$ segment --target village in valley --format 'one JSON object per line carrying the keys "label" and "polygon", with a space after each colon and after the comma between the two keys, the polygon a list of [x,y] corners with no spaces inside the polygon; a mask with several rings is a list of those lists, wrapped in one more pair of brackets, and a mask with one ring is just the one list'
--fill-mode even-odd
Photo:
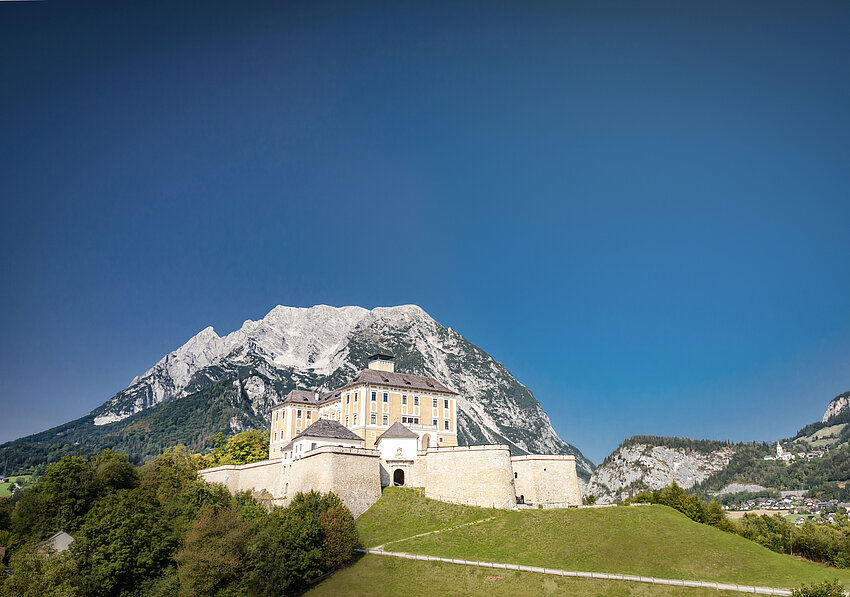
{"label": "village in valley", "polygon": [[[821,501],[805,496],[806,490],[788,490],[778,492],[780,497],[757,497],[722,506],[730,518],[739,518],[748,513],[776,515],[781,515],[798,527],[808,521],[820,524],[844,524],[848,522],[847,515],[850,511],[850,502],[841,502],[836,499]],[[778,441],[776,442],[776,456],[764,456],[764,461],[784,461],[789,465],[818,458],[822,458],[830,452],[829,446],[808,452],[804,451],[795,452],[784,449]]]}

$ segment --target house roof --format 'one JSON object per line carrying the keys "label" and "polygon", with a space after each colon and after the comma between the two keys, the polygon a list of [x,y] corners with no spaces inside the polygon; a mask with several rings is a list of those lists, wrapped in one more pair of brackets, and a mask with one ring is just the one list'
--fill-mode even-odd
{"label": "house roof", "polygon": [[318,403],[315,392],[295,389],[289,392],[281,403],[281,404],[292,403],[314,405]]}
{"label": "house roof", "polygon": [[73,537],[64,531],[59,531],[40,544],[40,549],[44,550],[47,549],[52,550],[58,553],[61,553],[67,550],[71,543],[74,541]]}
{"label": "house roof", "polygon": [[376,443],[385,438],[409,438],[418,439],[418,435],[397,421],[376,439]]}
{"label": "house roof", "polygon": [[362,441],[362,438],[345,427],[338,422],[328,419],[320,419],[302,431],[293,438],[293,441],[302,437],[311,437],[352,440]]}
{"label": "house roof", "polygon": [[429,377],[370,369],[364,369],[354,379],[340,389],[341,390],[362,384],[366,384],[383,385],[402,389],[415,390],[419,390],[427,392],[437,392],[456,395],[458,394],[435,379]]}

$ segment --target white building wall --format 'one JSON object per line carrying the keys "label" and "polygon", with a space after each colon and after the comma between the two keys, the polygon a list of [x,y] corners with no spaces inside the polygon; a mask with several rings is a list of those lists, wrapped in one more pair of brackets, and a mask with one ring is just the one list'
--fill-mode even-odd
{"label": "white building wall", "polygon": [[[382,460],[412,460],[416,458],[417,454],[417,438],[382,438],[377,445],[377,449],[380,451]],[[401,449],[401,456],[398,455],[398,449]]]}

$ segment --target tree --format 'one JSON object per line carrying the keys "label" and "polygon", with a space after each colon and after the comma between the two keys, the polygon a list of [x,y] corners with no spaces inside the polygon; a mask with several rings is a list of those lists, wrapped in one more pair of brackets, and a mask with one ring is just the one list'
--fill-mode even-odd
{"label": "tree", "polygon": [[339,504],[329,508],[321,514],[320,520],[325,536],[325,540],[322,548],[325,570],[331,570],[348,561],[352,558],[359,543],[359,538],[352,514],[346,506]]}
{"label": "tree", "polygon": [[92,504],[100,493],[102,487],[90,462],[82,457],[64,457],[58,462],[48,467],[46,473],[35,487],[25,490],[14,511],[12,523],[13,531],[20,535],[28,535],[35,539],[42,539],[59,530],[74,531],[79,527]]}
{"label": "tree", "polygon": [[9,530],[11,527],[11,517],[13,509],[11,501],[5,497],[0,497],[0,531],[5,530]]}
{"label": "tree", "polygon": [[249,430],[233,435],[225,440],[222,434],[218,434],[215,439],[215,448],[209,453],[204,458],[206,468],[226,464],[234,464],[239,465],[268,459],[269,431]]}
{"label": "tree", "polygon": [[71,548],[78,561],[88,592],[94,595],[117,595],[123,590],[132,589],[139,581],[159,575],[171,558],[176,548],[177,542],[170,529],[162,507],[152,492],[140,489],[118,491],[100,499],[88,514]]}
{"label": "tree", "polygon": [[240,508],[231,508],[223,510],[206,509],[194,524],[176,558],[179,565],[178,574],[181,595],[215,595],[225,592],[244,592],[244,582],[248,569],[247,550],[253,537],[253,525],[240,517]]}
{"label": "tree", "polygon": [[91,461],[96,475],[101,485],[103,490],[108,492],[123,489],[130,489],[138,486],[138,476],[135,469],[129,462],[126,456],[109,450],[105,450]]}
{"label": "tree", "polygon": [[325,570],[322,557],[323,531],[318,517],[301,518],[290,508],[274,510],[259,526],[256,540],[249,549],[248,556],[254,564],[253,568],[247,579],[250,593],[262,597],[275,597],[281,594],[287,595],[295,593],[304,588],[309,581],[321,575]]}
{"label": "tree", "polygon": [[10,559],[10,566],[13,571],[13,575],[0,584],[0,593],[7,595],[15,595],[21,597],[75,597],[80,593],[73,582],[77,576],[76,564],[73,558],[69,553],[57,554],[47,554],[40,552],[33,546],[16,552]]}

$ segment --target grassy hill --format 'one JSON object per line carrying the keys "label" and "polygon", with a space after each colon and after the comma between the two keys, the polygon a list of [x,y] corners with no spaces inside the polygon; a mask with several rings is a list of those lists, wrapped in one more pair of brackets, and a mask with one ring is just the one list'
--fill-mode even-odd
{"label": "grassy hill", "polygon": [[[643,506],[588,509],[505,511],[458,506],[428,500],[405,490],[388,488],[381,499],[356,522],[365,546],[385,545],[387,550],[475,560],[482,560],[566,569],[785,587],[837,578],[850,587],[850,571],[834,569],[772,552],[743,538],[693,521],[665,506]],[[441,594],[439,587],[448,581],[449,593],[500,595],[544,594],[560,590],[583,595],[668,595],[665,588],[625,583],[548,578],[532,574],[505,573],[423,562],[398,561],[382,556],[368,556],[317,586],[309,595],[351,594],[388,595],[398,593],[397,578],[411,578],[409,586],[422,595]],[[492,516],[492,521],[460,527],[451,531],[409,539],[403,538]],[[700,591],[679,589],[676,595],[698,595]]]}

